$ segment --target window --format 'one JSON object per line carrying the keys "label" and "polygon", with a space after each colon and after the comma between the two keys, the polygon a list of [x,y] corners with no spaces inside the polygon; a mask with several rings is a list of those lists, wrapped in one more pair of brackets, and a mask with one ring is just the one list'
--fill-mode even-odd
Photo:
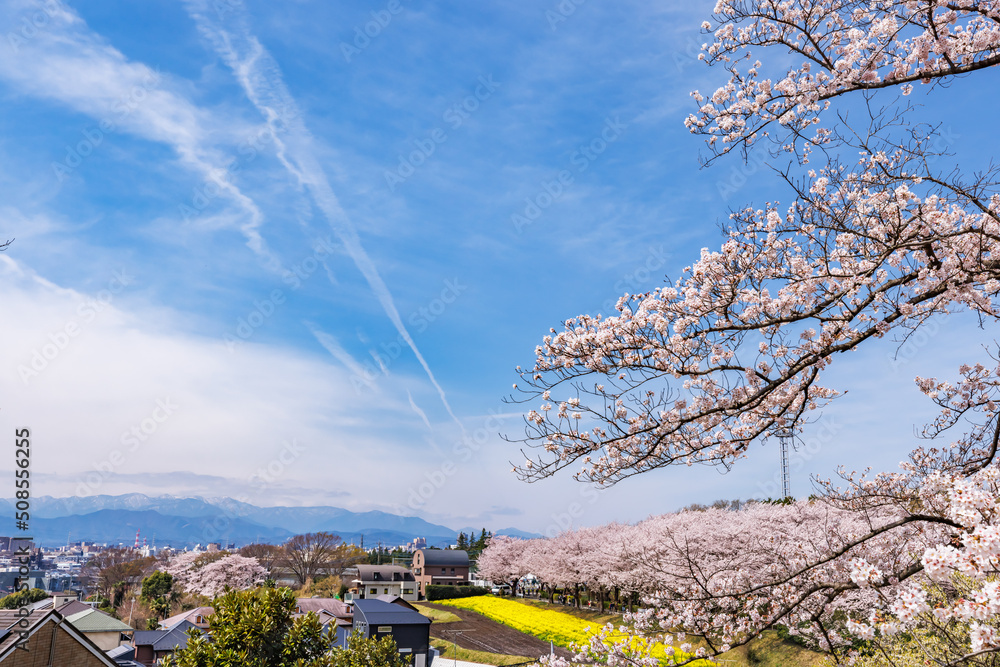
{"label": "window", "polygon": [[407,588],[402,590],[404,595],[408,595],[413,594],[413,589],[411,588]]}
{"label": "window", "polygon": [[453,566],[451,569],[451,574],[454,575],[455,573],[455,569]]}
{"label": "window", "polygon": [[388,595],[389,593],[389,588],[385,588],[384,590],[384,594]]}
{"label": "window", "polygon": [[446,574],[446,568],[442,567],[441,569],[441,573],[442,575]]}
{"label": "window", "polygon": [[377,595],[377,588],[373,588],[375,587],[371,588],[370,589],[370,594],[373,595]]}

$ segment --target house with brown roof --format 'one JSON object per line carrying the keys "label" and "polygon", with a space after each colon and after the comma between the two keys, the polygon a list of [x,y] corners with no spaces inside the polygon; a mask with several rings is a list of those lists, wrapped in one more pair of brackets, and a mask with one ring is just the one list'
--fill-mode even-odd
{"label": "house with brown roof", "polygon": [[[64,667],[117,667],[115,661],[108,657],[102,649],[65,619],[57,610],[33,611],[27,616],[19,616],[19,609],[9,610],[0,610],[0,667],[34,667],[38,665],[50,665]],[[18,648],[19,642],[26,648]]]}

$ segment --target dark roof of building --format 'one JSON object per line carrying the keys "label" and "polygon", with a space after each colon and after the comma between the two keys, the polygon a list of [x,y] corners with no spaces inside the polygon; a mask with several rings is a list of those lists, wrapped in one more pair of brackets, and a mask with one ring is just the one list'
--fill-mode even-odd
{"label": "dark roof of building", "polygon": [[469,566],[469,557],[467,552],[463,550],[423,549],[419,551],[423,554],[425,566]]}
{"label": "dark roof of building", "polygon": [[119,662],[126,660],[132,660],[135,656],[135,648],[127,644],[123,644],[106,652],[109,657]]}
{"label": "dark roof of building", "polygon": [[[18,632],[14,632],[14,626],[18,623],[21,617],[17,609],[8,610],[6,609],[0,609],[0,655],[4,652],[19,639]],[[53,613],[52,610],[44,611],[33,611],[27,615],[30,625],[26,628],[21,629],[30,633],[44,618]]]}
{"label": "dark roof of building", "polygon": [[357,565],[356,568],[359,574],[359,579],[364,582],[383,581],[387,582],[392,581],[415,581],[412,572],[408,569],[401,566],[387,565]]}
{"label": "dark roof of building", "polygon": [[166,630],[142,631],[136,631],[133,638],[133,646],[150,645],[154,651],[168,651],[186,647],[189,638],[187,634],[188,629],[196,626],[188,621],[183,621]]}
{"label": "dark roof of building", "polygon": [[380,595],[373,599],[375,599],[407,608],[414,611],[418,611],[418,609],[410,603],[410,602],[399,596],[391,595]]}
{"label": "dark roof of building", "polygon": [[356,621],[360,616],[371,625],[407,625],[430,624],[432,620],[415,611],[377,599],[361,599],[354,602]]}
{"label": "dark roof of building", "polygon": [[71,600],[58,608],[58,611],[64,616],[69,616],[94,607],[78,600]]}

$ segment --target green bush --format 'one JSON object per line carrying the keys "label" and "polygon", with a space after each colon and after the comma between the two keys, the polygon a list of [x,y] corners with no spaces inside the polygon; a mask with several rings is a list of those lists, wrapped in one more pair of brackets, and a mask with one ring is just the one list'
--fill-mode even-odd
{"label": "green bush", "polygon": [[0,608],[7,609],[15,609],[46,599],[50,595],[45,591],[38,588],[31,588],[33,589],[19,591],[6,596],[0,599]]}
{"label": "green bush", "polygon": [[425,596],[428,601],[432,601],[446,599],[460,598],[484,595],[491,593],[489,588],[475,586],[428,585],[425,589]]}

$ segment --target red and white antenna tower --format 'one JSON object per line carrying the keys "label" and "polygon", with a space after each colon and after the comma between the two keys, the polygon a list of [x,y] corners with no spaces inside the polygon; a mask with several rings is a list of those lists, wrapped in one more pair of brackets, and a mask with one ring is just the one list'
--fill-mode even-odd
{"label": "red and white antenna tower", "polygon": [[139,540],[140,530],[137,530],[135,541],[133,549],[137,551],[138,549],[139,551]]}

